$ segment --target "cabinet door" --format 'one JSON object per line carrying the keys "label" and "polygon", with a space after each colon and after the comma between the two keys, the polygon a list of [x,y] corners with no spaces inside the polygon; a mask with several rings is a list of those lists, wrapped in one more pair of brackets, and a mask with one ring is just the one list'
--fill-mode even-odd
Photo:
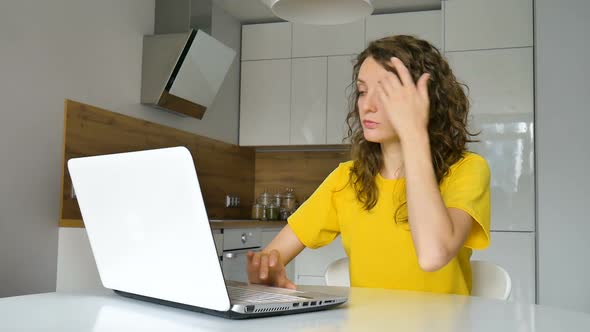
{"label": "cabinet door", "polygon": [[349,102],[350,95],[353,91],[352,78],[354,56],[330,56],[328,60],[327,112],[327,144],[344,144],[343,139],[346,137],[348,128],[346,124],[346,118],[351,106]]}
{"label": "cabinet door", "polygon": [[[283,228],[278,228],[280,229],[264,229],[262,232],[262,249],[263,249],[268,246],[271,242],[281,230]],[[295,282],[295,271],[296,259],[294,259],[286,266],[286,270],[287,276],[291,281]]]}
{"label": "cabinet door", "polygon": [[281,22],[277,23],[242,25],[242,43],[241,60],[279,59],[291,57],[291,36],[292,34],[290,22]]}
{"label": "cabinet door", "polygon": [[535,231],[534,185],[533,88],[533,59],[532,48],[518,48],[516,49],[490,50],[446,53],[450,64],[459,80],[465,82],[469,88],[469,97],[471,101],[471,116],[469,126],[472,132],[481,132],[477,139],[481,142],[470,144],[469,148],[475,152],[480,153],[488,162],[491,172],[492,208],[492,229],[511,231]]}
{"label": "cabinet door", "polygon": [[450,51],[533,46],[533,0],[449,0],[442,2],[444,15],[445,50]]}
{"label": "cabinet door", "polygon": [[318,249],[313,249],[305,248],[297,257],[296,271],[297,279],[297,284],[325,285],[324,276],[326,270],[329,264],[338,259],[345,257],[347,256],[342,246],[340,235],[333,242],[328,245]]}
{"label": "cabinet door", "polygon": [[292,59],[292,83],[291,106],[290,131],[290,145],[317,144],[326,144],[326,100],[327,78],[327,61],[326,57],[316,57],[314,58],[304,58]]}
{"label": "cabinet door", "polygon": [[291,92],[291,60],[287,59],[277,60],[243,61],[241,67],[240,126],[240,145],[287,145],[289,141],[290,96]]}
{"label": "cabinet door", "polygon": [[428,41],[438,48],[442,51],[442,14],[440,10],[428,11],[389,14],[373,15],[366,19],[366,44],[374,40],[393,35],[413,35],[417,37]]}
{"label": "cabinet door", "polygon": [[536,284],[535,271],[535,233],[531,232],[492,232],[491,237],[491,245],[488,249],[481,251],[473,251],[472,260],[486,260],[501,266],[509,273],[512,281],[512,291],[509,300],[527,303],[535,303]]}
{"label": "cabinet door", "polygon": [[477,138],[479,142],[471,143],[468,148],[484,157],[487,161],[491,172],[490,188],[491,192],[491,230],[514,231],[535,231],[535,180],[533,119],[533,113],[528,114],[484,115],[478,114],[474,115],[469,126],[472,132],[481,132]]}
{"label": "cabinet door", "polygon": [[463,52],[448,52],[446,56],[455,75],[469,87],[469,96],[472,102],[471,109],[474,114],[498,114],[533,113],[533,48],[517,48],[511,49],[475,51]]}
{"label": "cabinet door", "polygon": [[349,55],[356,54],[362,51],[364,43],[364,25],[364,20],[360,20],[355,22],[347,24],[322,26],[318,25],[293,24],[293,34],[292,57],[298,57],[326,56],[333,55]]}

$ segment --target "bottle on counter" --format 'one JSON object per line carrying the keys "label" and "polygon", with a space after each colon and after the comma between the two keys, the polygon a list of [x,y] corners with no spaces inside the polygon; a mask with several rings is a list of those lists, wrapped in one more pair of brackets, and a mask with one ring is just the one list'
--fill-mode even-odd
{"label": "bottle on counter", "polygon": [[278,220],[279,218],[279,206],[277,206],[274,202],[270,202],[272,203],[268,206],[267,205],[266,211],[267,219],[270,220]]}
{"label": "bottle on counter", "polygon": [[251,218],[253,219],[260,220],[262,217],[263,211],[263,207],[261,204],[257,203],[254,203],[252,207]]}
{"label": "bottle on counter", "polygon": [[295,194],[293,188],[286,188],[286,190],[284,194],[283,195],[283,203],[282,205],[285,209],[290,214],[296,210],[296,207],[297,203]]}

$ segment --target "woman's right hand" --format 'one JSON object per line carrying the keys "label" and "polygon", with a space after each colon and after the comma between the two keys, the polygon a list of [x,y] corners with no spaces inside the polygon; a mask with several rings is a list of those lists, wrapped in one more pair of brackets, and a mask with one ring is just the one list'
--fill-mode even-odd
{"label": "woman's right hand", "polygon": [[247,270],[249,282],[253,284],[262,284],[274,287],[278,287],[292,289],[296,289],[295,284],[287,278],[285,267],[280,258],[280,254],[278,250],[272,250],[269,252],[255,252],[249,251],[247,255]]}

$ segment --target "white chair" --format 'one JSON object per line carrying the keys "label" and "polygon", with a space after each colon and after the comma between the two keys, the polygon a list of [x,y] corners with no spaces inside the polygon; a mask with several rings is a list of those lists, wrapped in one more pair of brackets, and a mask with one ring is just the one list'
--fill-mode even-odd
{"label": "white chair", "polygon": [[325,281],[327,286],[333,286],[350,287],[349,266],[349,262],[347,257],[336,260],[329,264],[325,273]]}
{"label": "white chair", "polygon": [[511,278],[507,271],[501,267],[490,262],[474,260],[475,261],[471,261],[472,271],[472,296],[476,296],[496,299],[507,300],[510,296],[512,285]]}
{"label": "white chair", "polygon": [[[511,278],[507,271],[495,264],[485,261],[477,261],[471,261],[472,271],[472,296],[477,296],[496,299],[507,300],[511,292]],[[328,267],[325,273],[325,281],[327,286],[338,286],[349,287],[350,285],[348,258],[341,258],[331,263]]]}

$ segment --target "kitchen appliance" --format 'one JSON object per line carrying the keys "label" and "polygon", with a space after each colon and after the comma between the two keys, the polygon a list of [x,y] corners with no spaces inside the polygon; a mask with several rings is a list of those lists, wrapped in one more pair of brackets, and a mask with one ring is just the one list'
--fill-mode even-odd
{"label": "kitchen appliance", "polygon": [[244,282],[248,282],[247,271],[246,273],[247,251],[258,251],[262,249],[262,230],[259,228],[244,228],[242,229],[225,229],[224,231],[222,261],[222,266],[224,277],[227,280],[239,281]]}
{"label": "kitchen appliance", "polygon": [[155,8],[155,28],[156,34],[143,37],[141,103],[177,113],[202,119],[207,108],[211,106],[237,53],[208,34],[211,30],[211,0],[175,1],[167,1],[157,0]]}

